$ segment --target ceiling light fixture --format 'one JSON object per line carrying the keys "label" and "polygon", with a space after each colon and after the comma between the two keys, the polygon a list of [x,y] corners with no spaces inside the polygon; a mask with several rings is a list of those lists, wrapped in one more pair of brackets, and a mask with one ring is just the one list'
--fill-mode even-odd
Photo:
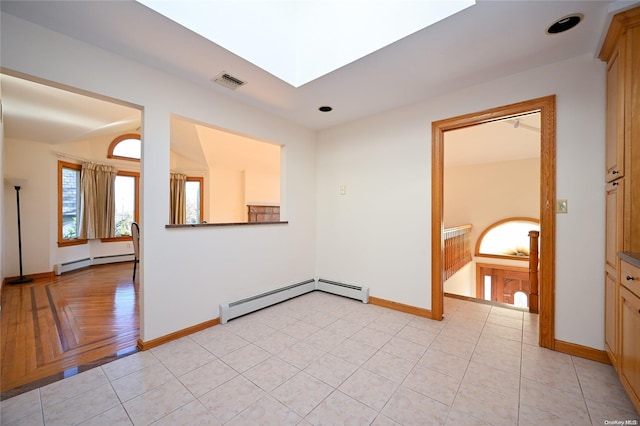
{"label": "ceiling light fixture", "polygon": [[320,108],[319,106],[319,111],[324,112],[328,112],[332,111],[332,107],[328,106],[321,106]]}
{"label": "ceiling light fixture", "polygon": [[582,14],[576,13],[561,18],[549,26],[546,31],[547,34],[556,34],[561,33],[567,31],[571,29],[580,23],[584,17]]}

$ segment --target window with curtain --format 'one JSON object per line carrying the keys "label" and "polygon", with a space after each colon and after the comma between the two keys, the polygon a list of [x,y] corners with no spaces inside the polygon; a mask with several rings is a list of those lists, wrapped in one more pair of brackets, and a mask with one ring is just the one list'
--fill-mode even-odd
{"label": "window with curtain", "polygon": [[138,201],[139,173],[135,172],[131,172],[119,171],[115,180],[115,238],[123,237],[127,240],[131,235],[131,224],[138,221]]}
{"label": "window with curtain", "polygon": [[58,161],[58,245],[62,246],[80,244],[86,243],[86,240],[79,238],[80,217],[80,185],[81,165],[62,161]]}
{"label": "window with curtain", "polygon": [[80,182],[80,217],[81,217],[79,234],[81,239],[90,239],[111,238],[115,236],[115,179],[117,175],[117,170],[111,166],[84,162],[82,166]]}
{"label": "window with curtain", "polygon": [[170,172],[170,217],[169,224],[182,224],[186,223],[186,186],[187,176],[180,173]]}
{"label": "window with curtain", "polygon": [[131,223],[139,220],[139,183],[140,173],[132,171],[116,171],[115,167],[98,165],[88,162],[81,164],[58,161],[58,245],[63,246],[87,243],[88,239],[101,239],[103,242],[129,240],[131,233]]}

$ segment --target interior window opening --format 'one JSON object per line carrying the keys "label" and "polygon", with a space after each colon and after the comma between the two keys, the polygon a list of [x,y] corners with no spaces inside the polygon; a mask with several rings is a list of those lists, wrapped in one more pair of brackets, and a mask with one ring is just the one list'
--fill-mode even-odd
{"label": "interior window opening", "polygon": [[[171,172],[187,176],[184,183],[172,183],[172,190],[176,195],[170,198],[170,217],[169,224],[189,224],[208,223],[239,224],[251,222],[280,222],[281,194],[281,167],[282,145],[235,133],[173,114],[171,118]],[[194,176],[205,176],[198,179]]]}

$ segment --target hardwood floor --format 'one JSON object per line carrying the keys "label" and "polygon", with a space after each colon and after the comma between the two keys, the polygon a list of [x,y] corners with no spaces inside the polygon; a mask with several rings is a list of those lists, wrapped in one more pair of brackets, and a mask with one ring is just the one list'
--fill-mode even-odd
{"label": "hardwood floor", "polygon": [[138,285],[132,282],[133,264],[125,263],[95,266],[86,269],[44,279],[38,279],[31,283],[16,285],[4,285],[2,291],[0,350],[0,389],[3,399],[17,393],[28,384],[42,385],[122,355],[135,352],[139,331]]}

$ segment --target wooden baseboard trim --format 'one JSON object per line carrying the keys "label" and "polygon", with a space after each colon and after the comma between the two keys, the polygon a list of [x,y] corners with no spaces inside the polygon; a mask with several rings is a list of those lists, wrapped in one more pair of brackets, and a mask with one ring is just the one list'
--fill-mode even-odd
{"label": "wooden baseboard trim", "polygon": [[[34,279],[32,280],[43,279],[49,279],[54,276],[54,271],[48,271],[50,272],[46,272],[31,274],[25,275],[25,277],[28,277]],[[9,282],[10,281],[19,278],[19,276],[15,276],[11,277],[5,277],[3,280],[3,286]]]}
{"label": "wooden baseboard trim", "polygon": [[555,339],[554,350],[564,353],[595,361],[607,364],[612,364],[606,351],[593,348],[559,340]]}
{"label": "wooden baseboard trim", "polygon": [[137,348],[143,351],[148,350],[168,342],[175,340],[216,325],[220,325],[220,318],[215,318],[215,319],[198,324],[169,334],[149,341],[144,342],[140,339],[138,339]]}
{"label": "wooden baseboard trim", "polygon": [[383,299],[369,296],[369,302],[370,304],[379,306],[394,310],[403,312],[418,316],[427,318],[431,319],[432,314],[431,310],[426,309],[417,307]]}

